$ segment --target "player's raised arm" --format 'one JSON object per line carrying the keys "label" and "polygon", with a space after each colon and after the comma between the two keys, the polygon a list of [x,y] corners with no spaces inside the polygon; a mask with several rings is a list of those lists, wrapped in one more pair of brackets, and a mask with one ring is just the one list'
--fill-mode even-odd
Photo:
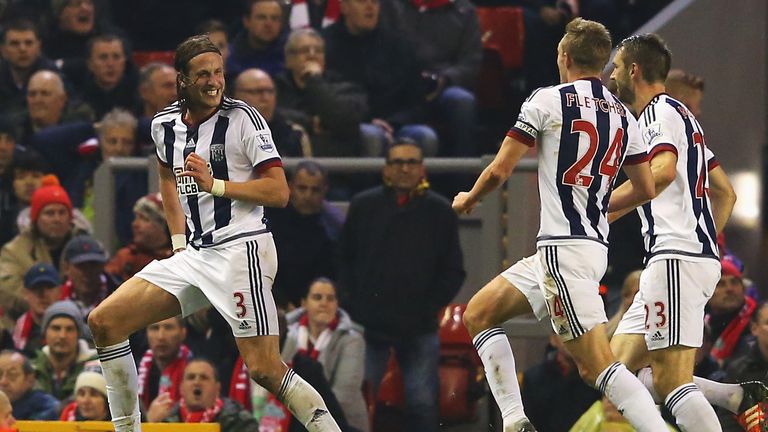
{"label": "player's raised arm", "polygon": [[712,204],[713,220],[714,218],[717,234],[721,233],[731,214],[737,199],[736,194],[724,170],[718,164],[709,170],[709,186],[708,193]]}
{"label": "player's raised arm", "polygon": [[289,190],[283,168],[278,158],[273,165],[267,162],[265,166],[255,168],[259,174],[259,178],[243,182],[226,181],[214,178],[207,166],[207,161],[195,153],[190,153],[185,162],[185,170],[179,176],[190,176],[194,178],[202,190],[216,196],[237,200],[251,201],[263,206],[276,207],[286,207],[289,197]]}
{"label": "player's raised arm", "polygon": [[454,199],[452,207],[458,214],[471,212],[480,200],[490,192],[494,190],[510,177],[514,168],[522,157],[528,150],[531,147],[514,138],[507,136],[504,140],[499,151],[494,159],[483,171],[478,178],[473,187],[469,192],[459,192]]}
{"label": "player's raised arm", "polygon": [[163,165],[158,159],[159,188],[162,198],[164,212],[172,239],[174,252],[184,248],[186,244],[186,233],[185,217],[179,199],[176,188],[176,178],[171,168]]}

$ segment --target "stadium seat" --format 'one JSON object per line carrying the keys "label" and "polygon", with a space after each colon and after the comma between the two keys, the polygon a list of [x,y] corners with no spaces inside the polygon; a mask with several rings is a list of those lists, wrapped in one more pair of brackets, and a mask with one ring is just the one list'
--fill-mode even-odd
{"label": "stadium seat", "polygon": [[174,61],[174,51],[134,51],[131,59],[137,68],[141,68],[147,64],[155,62],[163,63],[173,67]]}
{"label": "stadium seat", "polygon": [[524,52],[524,40],[525,34],[523,16],[523,9],[519,7],[498,7],[492,8],[478,7],[477,12],[482,34],[483,48],[499,52],[504,70],[512,70],[521,68],[523,64]]}

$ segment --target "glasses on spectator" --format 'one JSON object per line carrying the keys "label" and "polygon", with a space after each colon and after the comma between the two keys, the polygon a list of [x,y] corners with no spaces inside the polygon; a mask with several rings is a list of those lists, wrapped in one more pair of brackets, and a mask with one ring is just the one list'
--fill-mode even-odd
{"label": "glasses on spectator", "polygon": [[410,158],[412,159],[388,159],[386,162],[387,165],[402,167],[405,166],[411,167],[421,165],[423,161],[422,159]]}
{"label": "glasses on spectator", "polygon": [[238,92],[246,93],[247,94],[256,96],[269,95],[274,95],[275,93],[275,88],[270,88],[266,87],[268,88],[262,88],[242,89],[238,89]]}
{"label": "glasses on spectator", "polygon": [[300,54],[304,55],[312,53],[319,54],[324,54],[324,47],[319,45],[310,45],[308,46],[296,47],[291,51],[295,54]]}

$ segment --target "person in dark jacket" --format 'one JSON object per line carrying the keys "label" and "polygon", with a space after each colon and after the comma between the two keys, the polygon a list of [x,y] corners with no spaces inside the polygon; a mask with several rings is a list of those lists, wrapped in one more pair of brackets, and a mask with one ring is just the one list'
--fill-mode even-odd
{"label": "person in dark jacket", "polygon": [[227,75],[236,76],[244,70],[251,68],[261,68],[273,76],[285,70],[285,58],[284,49],[287,33],[283,27],[283,9],[279,0],[248,0],[242,18],[243,29],[235,35],[229,46],[229,56],[226,60]]}
{"label": "person in dark jacket", "polygon": [[321,35],[312,28],[294,30],[288,38],[285,48],[287,70],[275,78],[279,96],[278,108],[288,119],[301,125],[309,133],[312,143],[314,156],[357,156],[360,152],[359,146],[360,136],[360,122],[366,117],[368,109],[366,97],[363,89],[356,84],[344,80],[338,75],[325,69],[325,44]]}
{"label": "person in dark jacket", "polygon": [[397,137],[407,137],[416,141],[428,156],[436,155],[438,148],[438,141],[436,132],[424,123],[427,119],[424,98],[427,90],[421,80],[418,62],[408,41],[401,34],[379,24],[379,0],[343,0],[341,4],[342,20],[328,27],[324,32],[327,48],[328,68],[337,72],[346,80],[359,84],[367,91],[370,113],[362,126],[365,154],[371,156],[382,156],[387,144]]}
{"label": "person in dark jacket", "polygon": [[21,353],[10,350],[5,350],[0,353],[0,372],[2,376],[0,380],[0,388],[9,398],[13,407],[13,416],[19,420],[57,420],[60,407],[59,401],[49,394],[35,388],[36,381],[34,369],[30,360]]}
{"label": "person in dark jacket", "polygon": [[181,401],[175,402],[169,398],[167,394],[160,395],[150,406],[147,415],[147,420],[151,422],[182,423],[207,423],[212,422],[219,423],[222,432],[244,432],[258,430],[258,423],[252,415],[231,399],[219,397],[221,388],[218,373],[213,363],[201,358],[190,360],[185,367],[181,384]]}
{"label": "person in dark jacket", "polygon": [[350,313],[352,319],[365,327],[366,353],[366,377],[376,393],[387,366],[390,348],[394,349],[403,374],[406,398],[407,431],[438,431],[438,368],[439,340],[437,331],[438,311],[452,300],[463,283],[465,274],[458,234],[458,220],[448,201],[427,189],[421,149],[412,141],[402,139],[389,149],[383,173],[384,185],[360,193],[351,201],[340,244],[343,287],[340,291],[342,307]]}

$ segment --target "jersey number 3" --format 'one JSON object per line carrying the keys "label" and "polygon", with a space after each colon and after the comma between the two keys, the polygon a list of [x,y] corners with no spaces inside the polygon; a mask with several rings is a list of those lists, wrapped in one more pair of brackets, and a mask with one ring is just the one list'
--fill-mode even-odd
{"label": "jersey number 3", "polygon": [[[587,135],[589,147],[585,153],[569,168],[563,173],[562,183],[566,185],[589,188],[593,180],[593,176],[582,172],[595,158],[599,143],[599,134],[596,128],[591,122],[581,119],[572,120],[570,133],[575,134],[583,133]],[[603,157],[599,166],[599,174],[609,176],[609,185],[613,182],[614,177],[618,171],[621,159],[622,142],[624,135],[624,129],[618,128],[614,137],[607,151]]]}

